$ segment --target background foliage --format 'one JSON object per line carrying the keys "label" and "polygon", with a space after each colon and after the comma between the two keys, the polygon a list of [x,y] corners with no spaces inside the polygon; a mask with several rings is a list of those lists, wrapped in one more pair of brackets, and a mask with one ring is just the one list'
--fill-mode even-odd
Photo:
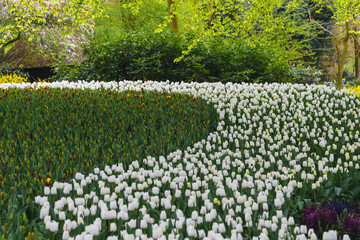
{"label": "background foliage", "polygon": [[138,33],[124,33],[106,43],[93,43],[85,52],[88,59],[75,68],[69,70],[64,74],[60,74],[58,78],[70,81],[84,80],[89,81],[95,80],[108,81],[118,81],[122,79],[137,80],[182,81],[215,82],[284,82],[290,80],[290,68],[279,59],[275,58],[272,52],[261,46],[252,47],[237,39],[227,39],[220,37],[208,38],[197,44],[180,62],[173,62],[177,57],[181,56],[182,52],[187,49],[188,44],[196,39],[196,35],[181,36],[170,32],[155,33]]}

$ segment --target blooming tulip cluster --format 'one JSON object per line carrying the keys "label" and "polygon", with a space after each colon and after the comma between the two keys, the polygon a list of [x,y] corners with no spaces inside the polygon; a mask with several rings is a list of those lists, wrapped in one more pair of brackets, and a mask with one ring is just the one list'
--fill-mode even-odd
{"label": "blooming tulip cluster", "polygon": [[[51,186],[46,186],[34,200],[40,207],[39,215],[49,234],[60,234],[63,239],[264,239],[316,239],[315,230],[295,222],[298,197],[312,196],[327,183],[356,174],[359,168],[360,151],[359,136],[360,100],[346,91],[336,91],[323,86],[310,86],[283,84],[247,84],[143,82],[125,82],[116,83],[71,83],[63,82],[43,85],[50,87],[85,88],[95,89],[101,87],[123,91],[131,89],[188,94],[212,103],[215,107],[220,120],[215,131],[192,145],[163,156],[155,157],[150,155],[127,164],[120,161],[102,169],[96,168],[90,173],[77,173],[70,182],[55,181]],[[334,232],[325,232],[324,235],[335,236]]]}
{"label": "blooming tulip cluster", "polygon": [[[56,180],[67,181],[73,177],[77,171],[88,173],[95,167],[103,168],[107,165],[122,162],[126,169],[133,160],[150,156],[166,155],[180,147],[186,147],[202,139],[217,128],[217,115],[213,106],[205,101],[189,95],[172,93],[129,89],[124,91],[102,90],[61,89],[44,86],[43,88],[18,88],[0,89],[0,110],[6,110],[0,112],[0,158],[1,162],[0,171],[0,209],[7,214],[0,214],[0,237],[4,231],[5,238],[11,238],[16,235],[21,238],[36,230],[31,222],[36,221],[32,212],[37,212],[37,206],[29,200],[40,194],[42,186],[49,186]],[[18,236],[19,227],[22,236]],[[9,227],[8,222],[14,222]]]}

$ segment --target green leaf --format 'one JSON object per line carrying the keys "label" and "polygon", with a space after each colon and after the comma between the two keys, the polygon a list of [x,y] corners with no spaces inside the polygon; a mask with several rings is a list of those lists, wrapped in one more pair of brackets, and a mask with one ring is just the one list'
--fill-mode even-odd
{"label": "green leaf", "polygon": [[311,199],[304,199],[304,202],[307,208],[308,207],[311,205]]}
{"label": "green leaf", "polygon": [[334,190],[336,195],[339,196],[342,190],[342,188],[337,187],[336,186]]}
{"label": "green leaf", "polygon": [[303,210],[304,208],[304,202],[302,201],[298,201],[298,206],[300,210]]}

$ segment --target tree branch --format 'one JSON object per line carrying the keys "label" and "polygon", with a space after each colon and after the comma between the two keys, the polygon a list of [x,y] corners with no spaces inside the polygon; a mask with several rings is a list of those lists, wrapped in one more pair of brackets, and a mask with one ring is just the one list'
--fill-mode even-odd
{"label": "tree branch", "polygon": [[311,12],[309,8],[307,8],[308,14],[309,14],[309,18],[310,22],[314,22],[321,28],[325,31],[327,32],[332,36],[336,35],[330,31],[323,26],[317,21],[312,18]]}
{"label": "tree branch", "polygon": [[19,40],[21,36],[21,32],[19,32],[17,37],[4,44],[3,45],[1,48],[4,48],[9,45]]}

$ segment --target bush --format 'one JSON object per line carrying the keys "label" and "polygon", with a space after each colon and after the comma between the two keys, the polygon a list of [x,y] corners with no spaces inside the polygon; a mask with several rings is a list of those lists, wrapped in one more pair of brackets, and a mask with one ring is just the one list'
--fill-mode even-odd
{"label": "bush", "polygon": [[321,70],[316,69],[308,66],[309,67],[294,67],[292,70],[292,81],[293,83],[306,84],[317,84],[321,83],[321,78],[322,74]]}
{"label": "bush", "polygon": [[85,51],[87,59],[78,66],[56,75],[58,79],[72,81],[83,80],[87,81],[98,80],[102,81],[137,80],[151,80],[164,81],[169,80],[177,82],[188,82],[192,81],[201,82],[286,82],[290,79],[290,71],[286,64],[280,60],[274,58],[272,53],[261,47],[251,47],[238,40],[217,37],[206,39],[198,44],[179,62],[174,62],[188,47],[196,37],[192,35],[183,36],[170,33],[126,33],[106,43],[92,43]]}
{"label": "bush", "polygon": [[[30,75],[21,68],[16,68],[12,65],[11,64],[7,64],[0,67],[0,77],[3,76],[8,76],[13,75],[18,77],[23,78],[28,80],[30,76],[28,76]],[[4,83],[3,81],[2,83]]]}

